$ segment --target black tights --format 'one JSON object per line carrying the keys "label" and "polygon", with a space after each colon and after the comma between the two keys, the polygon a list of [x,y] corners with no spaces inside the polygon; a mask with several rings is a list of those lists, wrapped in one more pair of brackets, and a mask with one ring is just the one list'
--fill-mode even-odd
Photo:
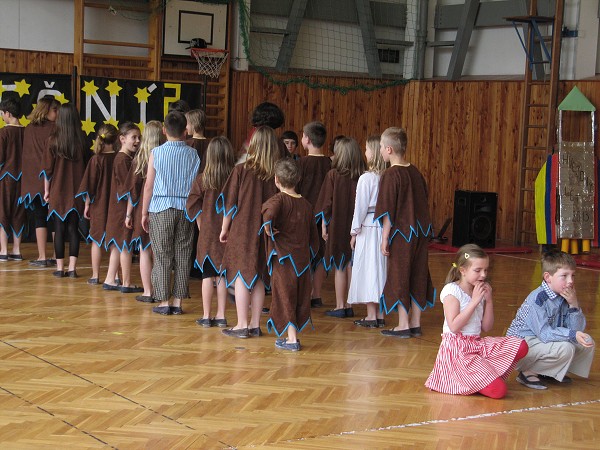
{"label": "black tights", "polygon": [[55,229],[54,246],[57,259],[63,259],[65,255],[65,237],[67,237],[69,242],[69,257],[78,257],[79,253],[80,239],[78,230],[79,216],[76,211],[70,211],[63,222],[56,214],[54,219]]}

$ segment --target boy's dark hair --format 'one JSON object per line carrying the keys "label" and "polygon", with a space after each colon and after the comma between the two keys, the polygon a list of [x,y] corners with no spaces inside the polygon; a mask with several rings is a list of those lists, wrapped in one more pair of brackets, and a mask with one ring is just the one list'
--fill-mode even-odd
{"label": "boy's dark hair", "polygon": [[174,111],[169,112],[165,118],[164,123],[165,131],[168,136],[173,138],[177,138],[181,137],[186,130],[187,122],[185,115],[182,112],[174,110]]}
{"label": "boy's dark hair", "polygon": [[324,124],[318,121],[314,121],[306,124],[303,128],[303,133],[309,138],[315,148],[322,148],[325,142],[326,136],[326,129]]}
{"label": "boy's dark hair", "polygon": [[264,126],[268,126],[274,129],[276,129],[282,126],[285,120],[283,111],[275,104],[268,102],[264,102],[255,107],[252,113],[251,122],[254,127]]}
{"label": "boy's dark hair", "polygon": [[300,180],[300,173],[298,165],[294,159],[290,158],[282,158],[276,162],[274,170],[277,178],[282,187],[287,188],[294,188]]}
{"label": "boy's dark hair", "polygon": [[174,111],[178,111],[183,113],[187,113],[191,109],[189,105],[186,100],[180,99],[169,104],[168,108],[168,112]]}
{"label": "boy's dark hair", "polygon": [[294,131],[288,130],[284,132],[283,132],[281,136],[281,139],[282,141],[287,139],[292,140],[294,140],[297,146],[299,144],[299,140],[297,135]]}
{"label": "boy's dark hair", "polygon": [[0,102],[0,111],[9,112],[13,117],[18,118],[21,114],[21,106],[19,101],[14,97],[11,96],[6,98]]}
{"label": "boy's dark hair", "polygon": [[541,262],[542,264],[542,273],[546,272],[553,276],[556,272],[556,271],[562,268],[567,268],[572,270],[576,270],[576,262],[570,254],[557,250],[551,250],[542,254]]}

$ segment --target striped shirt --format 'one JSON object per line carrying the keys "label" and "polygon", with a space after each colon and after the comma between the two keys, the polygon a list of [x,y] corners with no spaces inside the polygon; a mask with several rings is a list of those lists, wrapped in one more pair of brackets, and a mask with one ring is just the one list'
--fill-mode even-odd
{"label": "striped shirt", "polygon": [[197,175],[200,165],[200,159],[195,149],[189,146],[183,141],[167,141],[162,145],[153,149],[154,165],[156,173],[153,191],[148,210],[152,213],[157,213],[172,208],[184,211],[192,183]]}
{"label": "striped shirt", "polygon": [[507,336],[516,336],[522,338],[534,336],[544,342],[569,341],[576,344],[576,331],[584,331],[586,324],[585,318],[580,308],[572,308],[563,297],[551,290],[544,280],[540,287],[531,292],[517,312],[516,316],[507,331]]}

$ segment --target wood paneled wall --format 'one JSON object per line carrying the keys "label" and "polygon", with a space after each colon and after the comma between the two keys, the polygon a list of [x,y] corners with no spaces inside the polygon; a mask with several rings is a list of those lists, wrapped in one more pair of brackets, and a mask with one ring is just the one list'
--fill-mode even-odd
{"label": "wood paneled wall", "polygon": [[[240,147],[247,133],[251,111],[260,102],[269,101],[280,105],[286,114],[285,128],[296,131],[301,136],[302,125],[313,120],[321,120],[328,128],[328,149],[334,136],[342,134],[356,138],[362,146],[369,135],[381,133],[388,126],[400,126],[407,129],[409,144],[408,159],[421,170],[428,182],[430,191],[430,206],[435,228],[439,229],[447,217],[453,217],[453,199],[455,189],[497,192],[499,197],[497,224],[497,238],[507,244],[512,242],[517,202],[518,152],[523,86],[522,81],[415,81],[408,84],[375,91],[353,91],[345,94],[335,91],[309,89],[303,84],[275,85],[260,74],[249,72],[233,72],[231,78],[230,136],[236,148]],[[594,105],[600,105],[600,81],[562,82],[558,101],[576,84]],[[574,120],[567,131],[573,132],[575,136],[590,136],[579,131],[589,129],[586,115],[585,122]],[[336,83],[347,84],[356,82],[369,84],[368,80],[335,79]],[[310,82],[324,83],[333,81],[324,77],[313,77]]]}

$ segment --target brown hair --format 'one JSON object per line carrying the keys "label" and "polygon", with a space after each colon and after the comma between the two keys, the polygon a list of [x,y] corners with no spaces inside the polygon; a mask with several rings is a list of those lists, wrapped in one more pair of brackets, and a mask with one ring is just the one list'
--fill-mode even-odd
{"label": "brown hair", "polygon": [[115,126],[111,124],[102,124],[99,129],[94,143],[93,152],[97,154],[103,153],[106,145],[110,145],[114,147],[119,135],[119,133]]}
{"label": "brown hair", "polygon": [[39,99],[34,110],[27,117],[31,124],[36,125],[40,125],[49,120],[47,118],[50,110],[54,108],[57,109],[59,108],[60,104],[54,97],[46,96]]}
{"label": "brown hair", "polygon": [[294,159],[290,158],[283,158],[276,162],[275,167],[275,174],[281,186],[285,188],[294,188],[298,183],[300,179],[300,173],[298,165]]}
{"label": "brown hair", "polygon": [[[121,124],[119,128],[119,137],[124,136],[126,136],[130,131],[135,130],[140,131],[139,127],[134,123],[130,121],[126,121]],[[118,149],[120,150],[122,146],[120,139],[119,140]]]}
{"label": "brown hair", "polygon": [[303,133],[309,138],[311,142],[314,147],[319,148],[323,147],[326,137],[326,128],[324,124],[318,121],[314,121],[306,124],[303,128]]}
{"label": "brown hair", "polygon": [[206,153],[206,164],[202,176],[202,183],[204,188],[220,191],[224,185],[232,171],[235,165],[236,160],[235,156],[235,152],[232,145],[228,139],[223,136],[212,138],[208,145]]}
{"label": "brown hair", "polygon": [[261,180],[268,180],[274,178],[274,169],[276,161],[281,157],[281,150],[277,138],[273,129],[267,126],[260,126],[254,133],[250,141],[248,151],[248,157],[245,163],[245,167],[255,172]]}
{"label": "brown hair", "polygon": [[470,266],[472,259],[487,259],[488,255],[476,244],[466,244],[457,251],[456,257],[456,261],[452,263],[452,266],[447,275],[445,280],[445,284],[457,281],[461,278],[460,268],[467,268]]}
{"label": "brown hair", "polygon": [[187,123],[191,128],[194,133],[203,133],[205,130],[206,119],[206,115],[204,111],[200,109],[189,110],[185,115],[186,119],[187,119]]}
{"label": "brown hair", "polygon": [[60,106],[56,122],[56,126],[50,135],[49,142],[49,147],[53,154],[68,160],[78,160],[83,157],[83,151],[86,146],[85,139],[81,126],[81,121],[76,107],[71,102]]}
{"label": "brown hair", "polygon": [[567,268],[572,270],[576,270],[576,262],[570,254],[557,250],[552,250],[547,252],[543,253],[541,260],[543,273],[547,272],[551,275],[555,275],[556,271],[562,268]]}
{"label": "brown hair", "polygon": [[385,130],[381,136],[381,140],[384,146],[389,146],[393,148],[394,153],[404,157],[407,147],[407,134],[405,129],[396,127],[390,127]]}
{"label": "brown hair", "polygon": [[358,179],[361,174],[365,172],[366,167],[359,144],[354,138],[343,137],[336,143],[334,159],[333,158],[332,168],[337,170],[339,174],[348,176],[352,179]]}

